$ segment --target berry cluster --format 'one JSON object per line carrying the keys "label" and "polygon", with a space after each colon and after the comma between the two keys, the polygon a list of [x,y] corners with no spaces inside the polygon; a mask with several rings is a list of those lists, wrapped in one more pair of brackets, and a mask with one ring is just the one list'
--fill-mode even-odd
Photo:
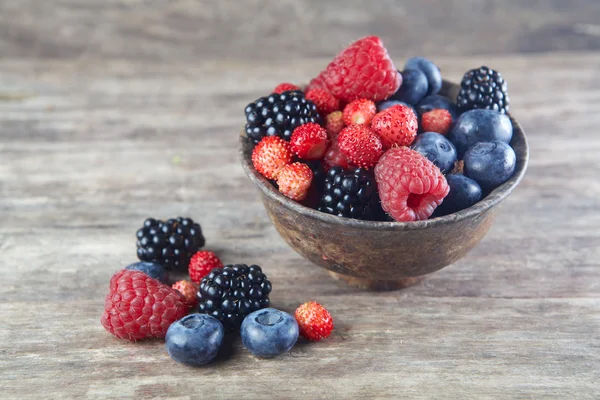
{"label": "berry cluster", "polygon": [[[260,117],[272,118],[272,108],[262,110],[267,105],[276,103],[280,97],[300,99],[301,89],[296,85],[284,83],[277,86],[277,90],[292,90],[257,100],[246,108],[248,137],[257,144],[253,151],[252,160],[256,170],[274,183],[283,195],[325,213],[353,219],[409,222],[450,214],[472,206],[488,193],[511,177],[515,169],[516,157],[509,143],[512,137],[512,123],[507,115],[509,100],[506,83],[500,73],[486,67],[470,70],[465,74],[455,103],[440,94],[443,84],[441,71],[434,63],[424,57],[414,57],[408,60],[401,72],[396,68],[379,37],[372,36],[360,39],[341,52],[305,89],[305,98],[320,114],[318,118],[300,123],[296,113],[289,118],[276,116],[276,120],[295,121],[294,126],[286,126],[282,132]],[[306,113],[303,107],[296,107],[293,112]],[[309,193],[316,193],[320,198],[316,202]],[[283,140],[275,140],[266,136],[278,136]],[[327,171],[324,180],[320,171]],[[263,125],[256,129],[257,120]]]}

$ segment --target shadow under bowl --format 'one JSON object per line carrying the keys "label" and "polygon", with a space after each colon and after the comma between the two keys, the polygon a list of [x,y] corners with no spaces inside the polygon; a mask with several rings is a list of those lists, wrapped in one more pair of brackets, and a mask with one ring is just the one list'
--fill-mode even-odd
{"label": "shadow under bowl", "polygon": [[[511,117],[513,128],[512,146],[516,154],[516,168],[512,177],[470,208],[446,216],[413,222],[379,222],[358,220],[330,215],[305,206],[282,195],[273,184],[254,169],[251,158],[253,142],[244,136],[240,138],[240,156],[245,173],[260,191],[262,200],[268,215],[282,238],[298,253],[315,264],[327,269],[334,278],[343,280],[352,285],[375,290],[390,290],[406,287],[419,281],[425,276],[455,262],[467,254],[483,238],[490,228],[500,203],[514,190],[525,174],[529,156],[528,144],[523,130],[519,123]],[[458,85],[445,81],[440,94],[454,100],[459,89]]]}

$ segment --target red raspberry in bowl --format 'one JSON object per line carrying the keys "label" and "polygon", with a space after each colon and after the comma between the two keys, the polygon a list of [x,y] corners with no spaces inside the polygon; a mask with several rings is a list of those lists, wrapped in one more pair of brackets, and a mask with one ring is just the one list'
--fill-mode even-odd
{"label": "red raspberry in bowl", "polygon": [[414,140],[416,136],[418,128],[418,122],[417,117],[410,107],[398,104],[390,107],[378,113],[373,119],[371,123],[372,129],[380,136],[384,149],[390,149],[393,145],[404,146],[409,146]]}
{"label": "red raspberry in bowl", "polygon": [[373,167],[377,162],[383,153],[381,140],[375,132],[367,126],[363,125],[352,125],[343,129],[338,136],[338,144],[342,154],[352,163],[356,165],[367,169]]}
{"label": "red raspberry in bowl", "polygon": [[381,200],[382,208],[395,220],[401,222],[423,220],[427,219],[442,202],[449,192],[449,187],[445,177],[433,163],[419,153],[406,147],[394,147],[386,152],[380,159],[375,168],[375,176]]}

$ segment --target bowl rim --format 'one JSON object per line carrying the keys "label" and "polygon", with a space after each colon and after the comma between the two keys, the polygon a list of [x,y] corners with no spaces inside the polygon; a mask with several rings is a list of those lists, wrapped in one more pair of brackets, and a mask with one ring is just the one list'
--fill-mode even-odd
{"label": "bowl rim", "polygon": [[[511,178],[496,188],[483,199],[471,207],[452,214],[420,221],[403,222],[369,221],[340,217],[321,212],[303,205],[281,194],[270,181],[256,171],[251,160],[251,152],[246,150],[251,149],[251,141],[245,135],[243,129],[240,137],[239,154],[244,171],[251,181],[259,188],[263,195],[290,210],[312,219],[319,220],[325,223],[361,229],[373,229],[394,231],[405,230],[417,230],[431,228],[442,225],[451,224],[465,219],[476,218],[504,200],[514,189],[524,177],[528,165],[529,155],[529,147],[525,133],[521,125],[509,114],[508,115],[513,125],[513,136],[510,143],[516,154],[516,168]],[[457,84],[444,80],[444,87],[448,90],[455,90],[459,88]],[[519,143],[518,152],[514,147]]]}

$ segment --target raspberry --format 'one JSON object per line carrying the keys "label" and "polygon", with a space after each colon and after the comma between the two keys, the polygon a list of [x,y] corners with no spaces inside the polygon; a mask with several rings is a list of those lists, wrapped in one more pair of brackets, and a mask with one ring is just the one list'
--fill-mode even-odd
{"label": "raspberry", "polygon": [[290,142],[292,151],[299,157],[306,160],[314,160],[323,158],[326,150],[329,143],[326,130],[316,123],[307,123],[296,128],[293,133]]}
{"label": "raspberry", "polygon": [[381,140],[373,130],[367,126],[363,125],[352,125],[343,129],[338,136],[338,144],[342,154],[346,156],[350,162],[366,169],[373,167],[377,162],[383,153]]}
{"label": "raspberry", "polygon": [[184,298],[179,292],[139,271],[131,270],[122,270],[113,275],[110,281],[109,291],[105,301],[105,310],[101,318],[101,322],[105,329],[118,338],[133,341],[148,338],[163,338],[172,323],[184,317],[189,312]]}
{"label": "raspberry", "polygon": [[327,169],[333,167],[338,166],[348,170],[349,166],[349,163],[347,158],[340,150],[337,140],[335,140],[331,145],[327,151],[325,155],[323,160],[325,165]]}
{"label": "raspberry", "polygon": [[194,307],[197,303],[197,299],[196,294],[198,289],[197,285],[190,281],[186,280],[181,280],[172,285],[172,288],[178,291],[185,297],[185,302],[189,308]]}
{"label": "raspberry", "polygon": [[332,318],[329,312],[320,304],[314,301],[310,301],[303,304],[295,310],[295,318],[299,326],[300,335],[311,341],[317,341],[329,337],[334,327]]}
{"label": "raspberry", "polygon": [[216,255],[216,254],[210,251],[201,251],[194,254],[191,259],[189,265],[189,274],[190,278],[193,282],[198,283],[214,268],[224,267],[221,261]]}
{"label": "raspberry", "polygon": [[273,91],[275,93],[280,94],[286,91],[295,91],[300,90],[302,89],[298,86],[294,84],[286,82],[277,85]]}
{"label": "raspberry", "polygon": [[343,117],[345,125],[351,125],[358,124],[369,125],[376,114],[377,110],[375,103],[373,101],[366,99],[359,99],[353,101],[346,105],[343,111]]}
{"label": "raspberry", "polygon": [[449,111],[442,109],[434,109],[423,114],[421,118],[421,123],[423,131],[428,132],[434,132],[446,135],[450,129],[452,124],[452,117]]}
{"label": "raspberry", "polygon": [[341,101],[348,102],[365,97],[376,102],[387,99],[397,91],[401,83],[401,77],[391,59],[380,38],[372,35],[358,40],[337,55],[329,65],[309,85],[310,89],[318,88],[326,89]]}
{"label": "raspberry", "polygon": [[384,149],[390,149],[393,145],[404,146],[409,146],[414,140],[416,136],[418,128],[418,121],[416,116],[410,107],[398,104],[388,108],[378,113],[373,119],[371,123],[372,129],[380,136]]}
{"label": "raspberry", "polygon": [[449,192],[449,187],[445,178],[438,168],[430,161],[419,153],[406,147],[394,147],[386,152],[381,158],[375,168],[375,175],[383,209],[397,221],[403,222],[427,219],[442,202]]}
{"label": "raspberry", "polygon": [[305,99],[312,101],[317,107],[317,109],[321,115],[325,115],[330,113],[341,109],[341,104],[339,100],[332,94],[324,89],[314,88],[315,89],[308,90],[305,95]]}
{"label": "raspberry", "polygon": [[326,116],[325,128],[329,136],[330,140],[333,140],[346,125],[344,122],[343,115],[342,111],[334,111]]}
{"label": "raspberry", "polygon": [[298,201],[305,200],[311,185],[313,177],[313,173],[309,166],[303,163],[295,162],[297,163],[290,164],[282,168],[277,178],[277,182],[280,192],[291,199]]}
{"label": "raspberry", "polygon": [[254,149],[252,153],[252,158],[253,164],[256,170],[268,179],[275,179],[279,170],[284,166],[291,163],[293,155],[290,144],[284,140],[277,136],[269,136],[262,139]]}

